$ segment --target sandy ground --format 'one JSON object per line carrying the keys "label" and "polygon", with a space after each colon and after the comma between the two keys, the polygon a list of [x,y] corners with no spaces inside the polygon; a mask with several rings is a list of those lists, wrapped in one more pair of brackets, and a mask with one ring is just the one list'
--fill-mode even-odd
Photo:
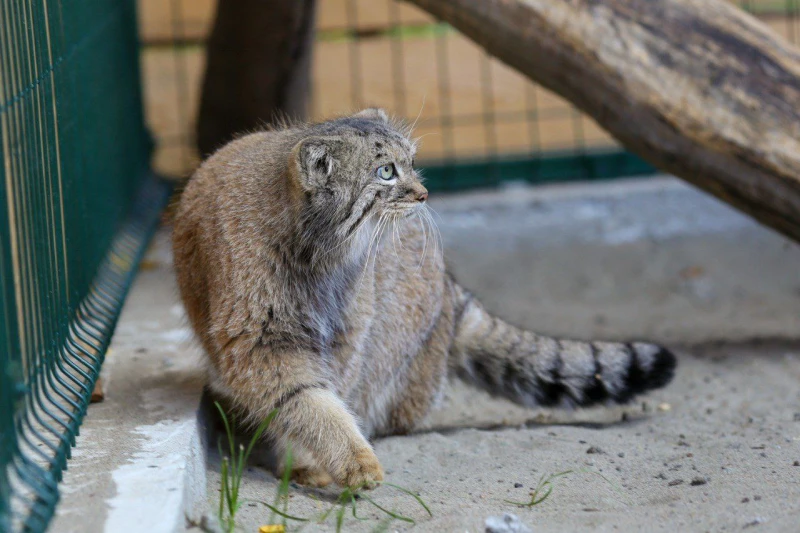
{"label": "sandy ground", "polygon": [[[408,496],[384,486],[369,494],[382,506],[414,518],[416,531],[483,531],[486,517],[512,511],[535,531],[734,531],[753,528],[758,531],[798,531],[800,514],[800,345],[748,344],[728,346],[709,346],[681,351],[680,367],[672,385],[622,409],[614,407],[572,412],[522,409],[458,384],[452,387],[445,405],[430,421],[431,429],[409,436],[386,438],[374,443],[389,481],[419,493],[432,510],[431,518]],[[292,486],[288,511],[301,517],[318,517],[338,494],[336,489],[318,491]],[[277,487],[274,477],[263,469],[253,465],[245,472],[241,497],[271,501]],[[542,476],[573,470],[555,481],[550,497],[531,509],[508,503],[504,500],[526,500]],[[357,506],[365,522],[346,517],[344,531],[372,531],[381,524],[382,514],[362,499]],[[269,521],[269,511],[259,504],[245,503],[237,518],[242,531],[254,531]],[[211,453],[207,493],[213,505],[219,493],[219,456]],[[335,531],[333,516],[326,523],[305,525],[304,531]],[[408,530],[410,525],[395,520],[389,530]]]}
{"label": "sandy ground", "polygon": [[[415,531],[482,532],[487,516],[513,512],[534,531],[800,531],[800,427],[800,343],[753,343],[750,338],[795,338],[800,324],[800,248],[708,197],[670,179],[613,185],[510,190],[450,197],[436,203],[447,256],[459,279],[482,299],[489,309],[517,324],[540,332],[589,338],[645,338],[683,347],[674,384],[628,406],[579,411],[525,410],[454,383],[444,406],[417,435],[383,439],[375,443],[389,481],[419,493],[432,509],[431,518],[410,497],[384,485],[370,494],[378,504],[416,519]],[[337,490],[313,491],[292,487],[288,510],[301,517],[317,517],[332,505]],[[255,464],[245,472],[242,498],[272,501],[277,486],[273,476]],[[505,502],[526,500],[541,477],[573,470],[555,481],[549,498],[530,509]],[[364,499],[357,506],[365,522],[348,516],[343,531],[371,531],[381,524],[382,515]],[[254,531],[269,521],[269,512],[261,504],[245,503],[237,520],[242,531]],[[217,509],[220,459],[212,449],[209,459],[208,490],[210,509]],[[325,524],[309,523],[304,531],[335,530],[332,516]],[[389,530],[407,530],[410,525],[395,520]],[[736,340],[725,344],[708,344],[711,339]]]}

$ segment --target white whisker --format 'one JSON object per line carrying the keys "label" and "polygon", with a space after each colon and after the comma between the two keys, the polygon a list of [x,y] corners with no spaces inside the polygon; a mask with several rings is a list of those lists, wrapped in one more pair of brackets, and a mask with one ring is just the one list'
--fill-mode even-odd
{"label": "white whisker", "polygon": [[[397,260],[399,265],[400,259],[399,255],[397,251],[397,244],[396,246],[398,232],[397,227],[397,216],[392,220],[392,241],[395,254]],[[402,247],[402,241],[401,244]]]}
{"label": "white whisker", "polygon": [[417,116],[411,126],[410,126],[408,135],[410,136],[412,134],[415,127],[419,119],[420,118],[425,105],[426,95],[427,94],[423,94],[423,98],[420,110],[419,111]]}
{"label": "white whisker", "polygon": [[[357,293],[369,267],[373,245],[378,243],[380,240],[380,236],[388,216],[385,212],[381,216],[379,220],[374,233],[370,240],[367,252],[365,263],[356,288]],[[378,250],[378,246],[376,246],[376,251],[375,255],[377,258]]]}
{"label": "white whisker", "polygon": [[420,226],[423,232],[423,250],[420,261],[417,270],[418,273],[420,271],[424,262],[427,249],[427,233],[425,229],[424,218],[423,220],[422,214],[425,211],[417,211],[417,217],[420,223]]}
{"label": "white whisker", "polygon": [[425,207],[429,214],[435,215],[436,219],[437,217],[439,221],[443,221],[441,217],[430,205],[426,203],[424,207]]}
{"label": "white whisker", "polygon": [[[386,229],[388,226],[388,218],[383,226],[376,242],[375,254],[373,260],[373,264],[372,266],[373,272],[378,260],[378,256],[380,252],[380,242]],[[359,288],[363,278],[366,273],[366,268],[364,274],[359,282]],[[367,260],[369,261],[369,256]]]}
{"label": "white whisker", "polygon": [[435,253],[438,258],[440,252],[438,248],[441,248],[441,253],[445,252],[444,251],[444,244],[442,239],[441,232],[436,222],[431,215],[429,208],[425,205],[425,210],[426,218],[433,233],[435,237],[434,239],[434,243],[436,247]]}
{"label": "white whisker", "polygon": [[320,257],[320,259],[325,257],[337,249],[346,244],[351,240],[358,235],[361,229],[366,223],[370,221],[373,215],[374,214],[370,213],[364,219],[352,233],[340,243],[332,247],[324,252]]}
{"label": "white whisker", "polygon": [[436,132],[428,132],[414,139],[414,143],[415,145],[417,144],[423,139],[427,136],[432,135],[437,135],[440,133]]}

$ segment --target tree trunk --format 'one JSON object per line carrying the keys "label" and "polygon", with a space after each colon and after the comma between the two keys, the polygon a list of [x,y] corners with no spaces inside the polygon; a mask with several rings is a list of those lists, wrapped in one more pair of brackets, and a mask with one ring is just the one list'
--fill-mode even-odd
{"label": "tree trunk", "polygon": [[704,189],[795,240],[800,241],[800,52],[752,17],[723,0],[409,0],[458,29],[507,64],[575,104],[630,149],[654,165]]}
{"label": "tree trunk", "polygon": [[207,61],[197,128],[197,142],[201,155],[205,157],[238,134],[256,129],[281,117],[307,119],[310,90],[311,53],[313,45],[315,0],[219,0],[215,21],[207,46]]}

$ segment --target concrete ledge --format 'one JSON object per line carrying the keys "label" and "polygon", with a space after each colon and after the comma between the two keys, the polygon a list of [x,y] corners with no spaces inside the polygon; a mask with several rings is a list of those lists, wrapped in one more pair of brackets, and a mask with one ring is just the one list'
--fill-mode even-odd
{"label": "concrete ledge", "polygon": [[143,265],[126,303],[103,369],[105,401],[91,405],[61,487],[62,498],[49,531],[74,533],[145,531],[149,533],[184,531],[188,520],[198,522],[206,509],[206,467],[204,428],[198,412],[203,383],[199,352],[192,344],[178,300],[163,233]]}

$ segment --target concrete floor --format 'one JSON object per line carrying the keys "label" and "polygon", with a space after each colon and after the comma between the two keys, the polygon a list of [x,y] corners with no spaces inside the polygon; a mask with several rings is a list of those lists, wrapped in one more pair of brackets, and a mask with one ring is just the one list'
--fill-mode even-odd
{"label": "concrete floor", "polygon": [[[756,531],[797,532],[800,518],[800,345],[770,343],[696,348],[682,351],[675,384],[626,408],[597,409],[571,413],[524,410],[460,386],[451,390],[446,407],[435,417],[434,425],[449,428],[378,440],[375,447],[389,481],[419,493],[433,511],[432,519],[408,496],[384,486],[369,494],[382,506],[418,520],[416,531],[447,532],[481,532],[486,517],[511,511],[536,532],[605,531],[737,531],[758,525]],[[312,519],[331,506],[337,490],[314,491],[293,487],[288,512]],[[254,465],[244,475],[242,498],[271,501],[277,486],[271,474]],[[529,494],[543,476],[571,470],[576,472],[556,480],[550,498],[530,509],[504,502],[530,499]],[[361,523],[348,514],[344,531],[373,531],[383,516],[362,499],[357,505],[362,516],[370,519]],[[269,511],[259,504],[248,503],[241,509],[238,522],[245,532],[268,523]],[[219,488],[218,457],[211,453],[207,487],[211,503],[215,503]],[[306,531],[335,531],[333,516],[324,523],[305,526]],[[408,530],[408,525],[395,520],[390,530]],[[488,429],[473,429],[469,426],[495,426]]]}
{"label": "concrete floor", "polygon": [[[444,406],[417,435],[379,440],[375,445],[389,481],[418,492],[435,515],[428,518],[411,498],[384,486],[371,493],[377,503],[417,519],[416,531],[483,531],[486,517],[512,511],[535,531],[720,531],[724,530],[797,531],[800,517],[800,431],[800,248],[674,179],[659,179],[608,184],[510,190],[445,198],[435,202],[450,264],[462,283],[474,291],[490,309],[514,323],[542,332],[588,338],[648,338],[679,348],[679,369],[673,385],[629,406],[573,412],[522,409],[455,384]],[[203,367],[178,303],[166,233],[159,234],[126,304],[106,367],[106,402],[91,407],[62,488],[64,497],[51,531],[180,531],[186,514],[197,523],[204,503],[209,517],[216,512],[220,464],[213,445],[204,463],[203,430],[197,416]],[[330,506],[336,491],[309,491],[294,487],[288,511],[311,519]],[[242,498],[272,501],[276,481],[254,460],[243,477]],[[503,501],[524,500],[542,476],[568,470],[576,471],[557,480],[550,498],[529,510]],[[266,508],[248,501],[239,513],[240,531],[255,531],[270,520]],[[372,531],[382,519],[364,499],[358,505],[366,521],[347,518],[344,531]],[[306,523],[304,531],[334,530],[332,518],[325,525]],[[408,525],[395,520],[389,530],[406,530]]]}

